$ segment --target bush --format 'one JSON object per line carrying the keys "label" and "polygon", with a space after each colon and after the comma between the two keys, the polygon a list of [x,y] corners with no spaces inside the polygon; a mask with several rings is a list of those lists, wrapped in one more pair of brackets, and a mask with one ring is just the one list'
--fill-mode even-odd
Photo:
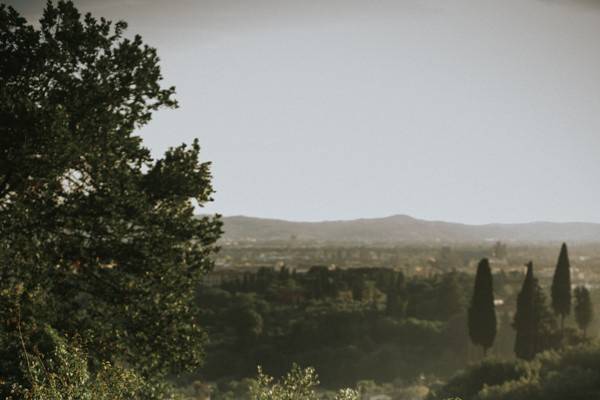
{"label": "bush", "polygon": [[[268,375],[264,374],[260,366],[258,368],[258,375],[251,385],[250,390],[250,399],[255,400],[317,400],[320,398],[316,390],[319,384],[318,378],[315,370],[310,367],[303,369],[294,364],[291,370],[279,381]],[[342,389],[335,395],[334,400],[358,400],[358,396],[357,392],[351,389]]]}
{"label": "bush", "polygon": [[460,373],[448,382],[442,389],[440,393],[441,398],[456,396],[465,399],[471,399],[481,391],[486,386],[491,386],[500,385],[508,381],[514,381],[524,378],[528,378],[531,374],[530,366],[526,363],[521,361],[502,361],[494,359],[487,359],[478,364],[472,366]]}
{"label": "bush", "polygon": [[35,346],[32,350],[23,349],[20,355],[23,374],[28,380],[27,384],[12,383],[11,397],[28,400],[63,400],[70,399],[93,400],[125,400],[143,397],[148,398],[158,398],[144,395],[144,393],[152,390],[142,379],[131,370],[105,362],[100,365],[92,372],[88,366],[88,358],[85,352],[75,343],[70,343],[51,328],[45,327],[38,334]]}
{"label": "bush", "polygon": [[585,400],[600,398],[600,344],[589,344],[568,348],[560,352],[550,351],[540,354],[531,362],[518,361],[506,362],[487,360],[460,373],[442,388],[434,399],[457,396],[465,400]]}

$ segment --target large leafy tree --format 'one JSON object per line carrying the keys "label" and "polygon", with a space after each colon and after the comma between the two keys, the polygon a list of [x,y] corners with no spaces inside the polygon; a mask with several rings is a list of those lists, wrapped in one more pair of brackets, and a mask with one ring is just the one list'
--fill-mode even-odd
{"label": "large leafy tree", "polygon": [[468,312],[468,321],[469,335],[473,343],[482,347],[485,356],[488,349],[492,347],[497,333],[497,322],[494,302],[493,283],[491,271],[488,259],[484,258],[479,263],[475,279],[475,283],[472,300]]}
{"label": "large leafy tree", "polygon": [[70,0],[47,4],[38,28],[32,26],[12,8],[0,4],[0,294],[0,375],[6,385],[23,379],[23,360],[15,354],[40,351],[35,338],[41,326],[51,326],[60,335],[79,338],[93,362],[117,360],[143,376],[159,377],[196,368],[201,362],[205,335],[198,323],[197,312],[190,304],[199,281],[212,264],[211,257],[222,228],[218,218],[194,216],[194,205],[212,200],[210,165],[199,161],[199,143],[170,148],[161,159],[153,159],[135,131],[150,121],[153,112],[162,107],[176,107],[173,88],[163,88],[157,53],[137,36],[128,39],[123,36],[127,24],[81,15]]}
{"label": "large leafy tree", "polygon": [[566,243],[562,243],[560,252],[553,278],[551,289],[552,308],[557,316],[559,316],[561,321],[561,330],[564,330],[564,318],[570,314],[571,306],[571,288],[570,265]]}

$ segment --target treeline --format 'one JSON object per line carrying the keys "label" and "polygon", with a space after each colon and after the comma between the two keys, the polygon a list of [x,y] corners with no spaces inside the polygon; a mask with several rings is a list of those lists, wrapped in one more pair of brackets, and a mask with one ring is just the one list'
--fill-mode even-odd
{"label": "treeline", "polygon": [[401,376],[411,379],[424,372],[447,374],[466,362],[467,337],[464,332],[466,297],[471,279],[465,274],[452,273],[426,278],[406,278],[402,273],[388,269],[372,269],[332,270],[317,266],[304,274],[286,270],[262,269],[255,273],[246,273],[236,279],[225,282],[218,288],[204,287],[199,290],[197,303],[204,315],[203,322],[211,337],[205,366],[202,370],[202,379],[227,381],[254,375],[257,363],[276,376],[286,372],[293,362],[314,366],[326,386],[352,385],[360,379],[391,380]]}
{"label": "treeline", "polygon": [[[454,272],[424,277],[407,277],[402,272],[383,268],[334,269],[315,267],[304,273],[284,269],[263,268],[255,272],[246,272],[223,282],[217,287],[204,286],[199,289],[196,301],[203,315],[202,322],[212,340],[207,348],[206,364],[197,378],[206,381],[216,381],[222,388],[239,379],[255,375],[256,364],[261,364],[270,374],[278,376],[286,372],[294,362],[315,367],[325,387],[353,386],[359,380],[391,381],[400,377],[408,382],[423,375],[448,376],[468,363],[469,345],[465,327],[467,299],[472,288],[472,275]],[[509,281],[504,274],[498,280]]]}
{"label": "treeline", "polygon": [[[361,268],[345,269],[316,266],[302,273],[286,268],[264,268],[231,276],[216,286],[199,287],[196,301],[202,312],[202,320],[211,337],[205,365],[197,378],[216,382],[221,389],[231,386],[232,382],[253,375],[258,363],[275,376],[285,373],[293,362],[316,367],[326,387],[350,386],[361,380],[390,381],[400,379],[408,383],[421,376],[447,377],[482,356],[468,342],[487,350],[492,349],[495,357],[510,359],[516,355],[528,360],[540,352],[586,342],[585,330],[592,319],[592,307],[588,290],[580,286],[574,291],[574,308],[579,329],[559,323],[563,316],[569,315],[563,301],[571,301],[568,258],[566,244],[561,251],[553,286],[552,309],[530,263],[526,274],[508,275],[502,272],[493,275],[487,258],[479,263],[473,286],[473,275],[455,272],[425,276],[407,276],[400,271],[387,268]],[[497,310],[496,298],[504,300]]]}
{"label": "treeline", "polygon": [[446,274],[440,274],[429,277],[413,277],[408,280],[402,272],[386,268],[364,268],[342,269],[320,266],[312,267],[305,273],[298,273],[285,267],[278,269],[263,267],[256,272],[247,272],[221,283],[220,288],[231,293],[253,293],[272,303],[299,305],[312,301],[334,300],[370,303],[378,310],[383,308],[388,315],[399,317],[410,317],[419,319],[445,321],[464,310],[470,277],[468,274],[454,272]]}

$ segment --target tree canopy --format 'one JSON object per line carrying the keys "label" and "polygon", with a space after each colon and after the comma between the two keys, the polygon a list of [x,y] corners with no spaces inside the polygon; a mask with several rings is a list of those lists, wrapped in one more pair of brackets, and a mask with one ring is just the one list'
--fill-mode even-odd
{"label": "tree canopy", "polygon": [[0,176],[0,291],[2,295],[0,334],[0,375],[5,376],[4,386],[25,380],[17,353],[40,351],[35,338],[42,326],[50,326],[62,337],[78,337],[93,361],[121,361],[143,376],[159,377],[199,367],[205,338],[191,301],[202,275],[212,267],[211,257],[222,228],[218,217],[194,217],[194,203],[201,206],[212,198],[210,163],[201,162],[198,142],[169,149],[162,158],[154,160],[135,130],[148,123],[155,109],[176,107],[173,88],[164,88],[156,51],[143,43],[141,37],[125,38],[126,23],[97,19],[89,14],[82,16],[70,0],[47,4],[38,28],[31,25],[12,8],[0,4]]}

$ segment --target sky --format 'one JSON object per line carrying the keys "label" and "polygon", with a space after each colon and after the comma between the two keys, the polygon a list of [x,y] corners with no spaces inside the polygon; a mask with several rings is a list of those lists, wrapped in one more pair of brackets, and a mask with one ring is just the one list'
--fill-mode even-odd
{"label": "sky", "polygon": [[[146,42],[159,50],[165,86],[176,85],[180,109],[160,111],[140,133],[157,158],[169,147],[199,138],[204,160],[212,161],[216,200],[200,212],[311,221],[365,218],[404,214],[426,219],[478,224],[493,222],[566,221],[600,222],[600,0],[164,0],[83,0],[74,2],[84,11],[129,23],[129,33],[140,33]],[[7,1],[34,22],[40,14],[45,0]]]}

